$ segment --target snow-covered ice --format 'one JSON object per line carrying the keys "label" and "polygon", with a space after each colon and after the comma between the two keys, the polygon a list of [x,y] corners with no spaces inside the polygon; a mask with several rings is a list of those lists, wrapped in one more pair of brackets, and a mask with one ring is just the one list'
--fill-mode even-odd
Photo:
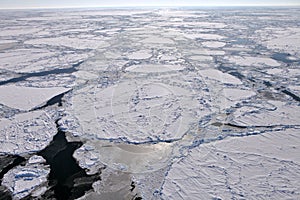
{"label": "snow-covered ice", "polygon": [[207,33],[203,34],[204,33],[192,34],[187,33],[183,34],[186,35],[184,36],[190,39],[197,39],[212,40],[217,40],[224,39],[225,37],[220,35],[214,34],[205,34]]}
{"label": "snow-covered ice", "polygon": [[[190,73],[189,76],[180,76],[176,74],[170,77],[166,75],[156,75],[145,80],[138,78],[143,75],[135,75],[136,79],[127,78],[115,85],[102,89],[94,86],[82,89],[79,94],[75,94],[73,98],[73,105],[72,109],[80,123],[84,133],[88,135],[92,134],[99,138],[115,138],[113,139],[122,138],[134,142],[142,142],[154,140],[169,140],[178,139],[198,123],[196,119],[209,113],[209,108],[205,108],[205,106],[198,102],[197,98],[201,98],[201,91],[194,91],[191,85],[196,84],[202,84],[196,80],[197,74]],[[165,81],[161,82],[162,78]],[[162,68],[157,67],[158,70]]]}
{"label": "snow-covered ice", "polygon": [[224,42],[210,41],[205,41],[207,42],[203,42],[202,45],[206,46],[204,47],[215,48],[219,48],[224,46],[227,44]]}
{"label": "snow-covered ice", "polygon": [[233,84],[242,84],[242,82],[237,78],[229,74],[221,72],[221,71],[213,69],[208,69],[204,70],[201,70],[199,73],[204,77],[206,77],[210,79],[216,80],[222,83]]}
{"label": "snow-covered ice", "polygon": [[149,73],[154,72],[166,72],[176,70],[182,70],[186,67],[183,66],[173,65],[134,65],[127,68],[126,67],[126,71],[133,72]]}
{"label": "snow-covered ice", "polygon": [[275,101],[270,101],[268,102],[272,105],[271,109],[265,108],[250,108],[244,107],[248,109],[245,109],[241,108],[236,110],[235,114],[234,112],[234,117],[233,122],[236,124],[243,126],[263,126],[286,125],[299,125],[300,123],[299,105],[290,105],[283,102]]}
{"label": "snow-covered ice", "polygon": [[12,85],[8,86],[0,86],[0,92],[1,94],[0,99],[0,103],[1,103],[8,106],[12,108],[15,108],[21,110],[29,110],[41,105],[41,104],[45,103],[50,99],[55,96],[68,91],[70,89],[62,87],[45,88],[27,87],[23,87]]}
{"label": "snow-covered ice", "polygon": [[271,58],[265,57],[267,58],[259,57],[253,57],[245,56],[241,57],[237,56],[232,56],[234,57],[229,57],[228,60],[233,63],[240,65],[253,66],[259,66],[264,65],[276,67],[276,66],[280,66],[280,63],[279,63],[275,60]]}
{"label": "snow-covered ice", "polygon": [[77,49],[95,49],[104,48],[109,46],[109,44],[102,40],[94,39],[83,39],[64,37],[60,37],[56,38],[52,38],[36,39],[26,41],[25,44],[36,45],[45,45],[62,46],[69,47]]}
{"label": "snow-covered ice", "polygon": [[[57,193],[55,180],[48,181],[52,160],[37,155],[48,145],[56,160],[66,153],[76,169],[83,177],[79,178],[73,173],[64,184],[72,195],[85,195],[81,199],[236,199],[299,199],[299,152],[300,52],[299,8],[250,8],[141,9],[85,9],[0,11],[0,156],[4,155],[10,164],[10,156],[24,164],[9,165],[0,184],[11,191],[14,199],[29,198],[48,199]],[[87,192],[84,185],[91,185]]]}
{"label": "snow-covered ice", "polygon": [[19,166],[9,171],[4,175],[2,183],[5,186],[12,192],[13,198],[14,200],[18,200],[23,198],[31,194],[32,193],[36,193],[38,192],[40,196],[44,191],[45,193],[44,187],[41,188],[41,186],[46,185],[47,181],[47,177],[50,172],[50,170],[48,166],[39,164],[34,164],[30,163],[25,166]]}
{"label": "snow-covered ice", "polygon": [[143,50],[138,51],[134,52],[129,55],[128,56],[129,59],[147,59],[151,57],[152,56],[151,52]]}
{"label": "snow-covered ice", "polygon": [[11,154],[20,154],[33,153],[43,149],[51,142],[52,138],[56,133],[56,127],[50,115],[43,111],[33,111],[33,112],[17,114],[10,118],[0,118],[0,153]]}
{"label": "snow-covered ice", "polygon": [[288,130],[290,131],[273,132],[269,132],[259,136],[252,136],[240,138],[230,138],[225,140],[203,145],[191,150],[188,156],[179,160],[173,164],[166,177],[162,190],[162,195],[163,199],[259,199],[291,199],[299,197],[299,157],[297,153],[300,139],[298,130]]}

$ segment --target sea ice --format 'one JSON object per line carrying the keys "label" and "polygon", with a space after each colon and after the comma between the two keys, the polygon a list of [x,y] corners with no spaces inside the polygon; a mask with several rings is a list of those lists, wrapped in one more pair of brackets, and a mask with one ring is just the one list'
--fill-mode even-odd
{"label": "sea ice", "polygon": [[205,41],[207,42],[203,42],[202,45],[206,47],[213,48],[219,48],[224,46],[227,44],[224,42],[210,41]]}
{"label": "sea ice", "polygon": [[[4,175],[2,183],[5,186],[12,192],[13,198],[14,200],[18,200],[23,198],[29,195],[40,188],[42,185],[47,183],[47,177],[50,172],[50,171],[49,167],[45,165],[33,164],[29,164],[25,166],[18,166],[15,168],[9,171]],[[40,193],[42,193],[41,190]]]}
{"label": "sea ice", "polygon": [[141,42],[144,43],[149,44],[147,43],[161,44],[159,45],[164,44],[174,44],[173,40],[169,38],[165,38],[156,36],[151,36],[147,38],[142,40]]}
{"label": "sea ice", "polygon": [[173,164],[167,175],[161,192],[163,199],[210,199],[251,198],[293,199],[299,196],[299,171],[297,153],[297,144],[299,142],[298,130],[293,129],[279,132],[269,132],[263,135],[238,138],[230,138],[209,144],[205,144],[191,150],[190,154],[185,158],[180,159]]}
{"label": "sea ice", "polygon": [[[52,193],[52,188],[48,188],[46,181],[49,171],[43,158],[34,154],[47,146],[59,129],[65,132],[68,141],[83,142],[82,146],[74,151],[73,157],[90,176],[101,176],[81,199],[140,199],[296,199],[299,195],[299,136],[299,57],[299,8],[269,9],[246,8],[222,9],[144,9],[140,10],[120,9],[95,9],[31,11],[0,11],[0,81],[0,154],[22,155],[28,164],[14,167],[4,175],[2,185],[6,185],[13,194],[16,200],[29,194],[29,198],[41,199],[45,191]],[[64,95],[60,106],[49,106],[56,95]],[[84,180],[77,179],[70,193],[75,194]]]}
{"label": "sea ice", "polygon": [[61,46],[70,47],[76,49],[98,49],[108,47],[109,45],[108,43],[102,40],[96,39],[88,39],[76,38],[72,38],[64,36],[61,37],[51,38],[36,39],[28,40],[24,43],[26,44],[35,45],[42,45]]}
{"label": "sea ice", "polygon": [[141,51],[134,52],[129,55],[128,56],[129,59],[147,59],[151,57],[152,56],[151,52],[143,50],[139,50]]}
{"label": "sea ice", "polygon": [[2,94],[0,97],[0,103],[4,104],[12,108],[14,108],[22,110],[29,110],[41,105],[42,104],[47,102],[48,100],[57,95],[65,92],[71,89],[61,87],[45,88],[27,87],[23,87],[12,85],[8,85],[10,86],[0,86],[0,93]]}
{"label": "sea ice", "polygon": [[126,67],[126,71],[132,72],[149,73],[154,72],[152,73],[166,72],[175,70],[182,70],[186,68],[184,66],[174,65],[153,65],[147,64],[149,65],[133,65],[127,68]]}
{"label": "sea ice", "polygon": [[[180,138],[196,121],[190,121],[197,116],[200,117],[208,112],[208,108],[205,109],[202,105],[197,102],[196,98],[200,93],[195,93],[189,84],[193,84],[193,77],[177,77],[176,79],[164,76],[166,83],[161,82],[158,76],[144,80],[136,79],[125,80],[105,89],[97,88],[91,88],[86,91],[88,95],[83,96],[75,94],[73,102],[74,104],[73,108],[78,119],[84,131],[87,133],[95,135],[99,138],[125,138],[128,140],[137,142],[153,140],[170,140]],[[86,103],[82,104],[83,100]]]}
{"label": "sea ice", "polygon": [[280,66],[280,63],[279,63],[275,60],[271,58],[265,57],[266,58],[261,57],[257,57],[243,56],[242,57],[238,56],[229,56],[227,59],[231,62],[237,64],[237,65],[246,66],[255,66],[257,67],[266,65],[269,66],[274,66],[272,67]]}
{"label": "sea ice", "polygon": [[243,83],[237,78],[229,74],[221,72],[221,71],[213,69],[209,69],[205,70],[202,70],[198,72],[202,75],[200,76],[206,77],[210,79],[216,80],[222,83],[231,84],[236,84],[238,85]]}
{"label": "sea ice", "polygon": [[184,36],[190,39],[197,39],[212,40],[220,40],[225,38],[225,37],[220,35],[214,34],[210,34],[206,33],[208,34],[204,33],[206,34],[201,33],[195,34],[185,33]]}
{"label": "sea ice", "polygon": [[274,108],[273,109],[261,108],[251,108],[243,107],[239,109],[237,109],[237,111],[233,113],[234,117],[233,121],[232,122],[237,125],[244,126],[276,126],[283,125],[300,125],[300,118],[299,109],[297,105],[291,105],[288,103],[286,103],[278,101],[269,101],[270,104],[274,106]]}
{"label": "sea ice", "polygon": [[43,149],[49,144],[53,137],[57,132],[55,124],[51,118],[46,112],[42,111],[33,111],[33,112],[18,114],[13,117],[9,118],[1,118],[0,121],[0,152],[6,154],[20,154],[31,153],[36,152]]}

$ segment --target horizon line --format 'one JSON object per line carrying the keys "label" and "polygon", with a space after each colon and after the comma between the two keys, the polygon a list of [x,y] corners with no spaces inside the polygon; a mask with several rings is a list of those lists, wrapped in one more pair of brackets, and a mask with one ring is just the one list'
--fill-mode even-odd
{"label": "horizon line", "polygon": [[206,8],[213,7],[217,8],[218,7],[286,7],[284,8],[291,7],[300,7],[300,4],[235,4],[227,5],[229,4],[224,4],[216,5],[212,4],[210,5],[117,5],[119,6],[111,5],[86,5],[80,6],[51,6],[31,7],[14,7],[0,8],[0,10],[30,10],[35,9],[33,10],[42,9],[70,9],[91,8],[114,8],[116,9],[121,8],[119,9],[126,8],[180,8],[191,7],[195,7],[202,8],[200,7]]}

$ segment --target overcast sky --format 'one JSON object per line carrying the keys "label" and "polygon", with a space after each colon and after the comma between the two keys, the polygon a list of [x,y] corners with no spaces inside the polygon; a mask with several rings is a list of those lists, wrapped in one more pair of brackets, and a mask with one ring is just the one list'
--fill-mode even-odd
{"label": "overcast sky", "polygon": [[224,6],[243,5],[247,6],[251,5],[253,6],[258,5],[268,5],[272,6],[277,5],[284,5],[288,6],[292,5],[296,5],[300,6],[300,0],[126,0],[128,1],[120,0],[0,0],[0,8],[4,9],[7,8],[26,8],[63,7],[102,7],[113,6],[117,7],[146,6]]}

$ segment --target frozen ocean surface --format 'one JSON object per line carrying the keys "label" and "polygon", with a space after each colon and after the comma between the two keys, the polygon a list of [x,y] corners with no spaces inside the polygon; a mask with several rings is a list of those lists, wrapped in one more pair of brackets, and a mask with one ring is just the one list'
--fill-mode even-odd
{"label": "frozen ocean surface", "polygon": [[300,27],[300,8],[250,8],[113,9],[65,9],[0,11],[0,195],[9,199],[78,199],[82,200],[103,199],[193,199],[300,199]]}

